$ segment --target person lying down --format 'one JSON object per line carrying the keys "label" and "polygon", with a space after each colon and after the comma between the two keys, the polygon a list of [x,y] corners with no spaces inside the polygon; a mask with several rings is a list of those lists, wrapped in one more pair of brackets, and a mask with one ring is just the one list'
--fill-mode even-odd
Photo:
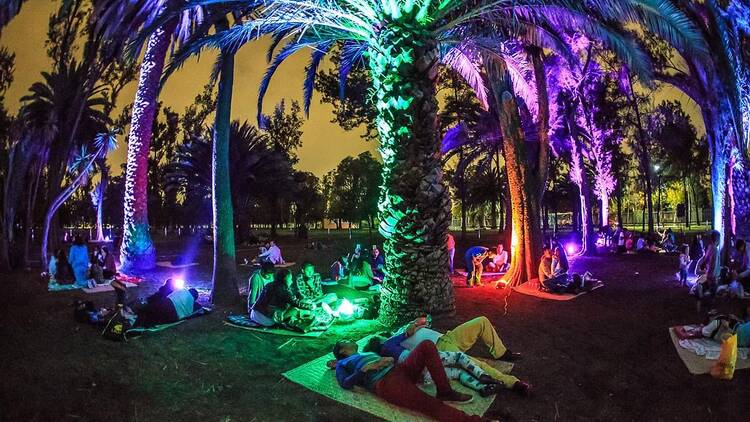
{"label": "person lying down", "polygon": [[[472,402],[473,396],[454,391],[447,377],[435,344],[429,341],[423,341],[410,353],[403,362],[397,362],[391,357],[383,357],[371,352],[361,352],[356,342],[349,340],[340,340],[333,346],[334,361],[329,361],[329,367],[335,368],[337,382],[343,388],[348,390],[356,386],[363,387],[378,397],[395,406],[403,407],[426,415],[440,422],[464,422],[489,420],[479,416],[467,414],[446,404],[446,402],[467,403]],[[435,384],[438,393],[433,397],[416,386],[422,381],[425,370],[429,373]]]}

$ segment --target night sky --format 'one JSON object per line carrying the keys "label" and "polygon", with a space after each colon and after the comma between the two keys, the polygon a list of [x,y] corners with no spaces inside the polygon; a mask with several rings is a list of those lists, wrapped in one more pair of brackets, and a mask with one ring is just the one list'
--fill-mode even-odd
{"label": "night sky", "polygon": [[[17,112],[20,98],[27,93],[31,84],[41,80],[40,72],[50,70],[50,61],[47,57],[44,45],[49,16],[60,3],[56,0],[35,0],[26,2],[21,12],[2,33],[0,44],[16,54],[15,80],[6,97],[6,107],[13,113]],[[336,167],[340,160],[349,155],[353,156],[367,150],[376,152],[376,143],[361,141],[359,132],[345,132],[337,125],[331,122],[332,107],[320,103],[317,94],[313,101],[309,120],[304,125],[303,145],[298,152],[300,160],[297,168],[321,176]],[[233,119],[248,120],[255,124],[258,85],[267,64],[265,56],[269,42],[260,40],[246,46],[237,54],[232,115]],[[160,97],[164,104],[181,114],[207,82],[216,56],[214,52],[208,51],[201,56],[200,60],[192,59],[168,81]],[[265,99],[264,110],[269,113],[282,98],[301,101],[303,72],[310,53],[303,51],[294,56],[280,67]],[[668,88],[653,97],[655,102],[677,99],[681,100],[701,135],[704,130],[698,107],[677,90]],[[121,163],[125,161],[126,148],[124,135],[121,140],[121,147],[112,155],[111,168],[119,174]],[[118,102],[120,107],[130,103],[134,97],[136,83],[132,82],[120,95]]]}
{"label": "night sky", "polygon": [[[41,0],[32,0],[25,3],[21,12],[2,33],[0,44],[16,54],[15,80],[6,96],[6,106],[13,114],[17,112],[20,98],[27,93],[31,84],[42,79],[40,72],[50,70],[51,62],[47,57],[44,46],[49,17],[58,7],[59,1]],[[376,143],[361,141],[359,132],[346,132],[334,123],[330,123],[333,108],[319,102],[320,97],[316,95],[311,106],[310,118],[304,125],[303,145],[298,152],[300,160],[297,168],[321,176],[336,167],[340,160],[349,155],[353,156],[367,150],[375,151]],[[257,96],[257,88],[266,66],[266,54],[268,42],[261,40],[247,45],[237,54],[235,76],[232,119],[248,120],[255,124]],[[199,61],[194,58],[168,80],[160,98],[163,103],[181,114],[207,82],[216,56],[211,50],[202,55]],[[269,113],[282,98],[301,101],[304,68],[310,55],[301,52],[280,67],[265,99],[264,110]],[[120,164],[125,160],[126,149],[125,136],[121,136],[120,148],[111,156],[113,172],[120,173]],[[120,107],[131,103],[135,94],[136,82],[132,82],[120,95],[118,102]]]}

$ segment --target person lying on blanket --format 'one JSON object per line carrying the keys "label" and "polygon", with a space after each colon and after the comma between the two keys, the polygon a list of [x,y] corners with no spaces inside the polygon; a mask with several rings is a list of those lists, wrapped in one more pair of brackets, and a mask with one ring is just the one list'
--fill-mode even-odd
{"label": "person lying on blanket", "polygon": [[[464,352],[450,352],[438,351],[439,355],[447,376],[451,380],[457,380],[463,385],[479,393],[483,398],[497,393],[499,387],[502,383],[494,379],[477,366]],[[362,351],[375,353],[381,356],[393,358],[398,363],[404,362],[411,352],[400,345],[402,341],[416,330],[416,325],[411,324],[404,333],[388,338],[389,333],[373,336],[364,347]],[[423,384],[432,384],[433,382],[429,372],[424,371],[423,376]]]}
{"label": "person lying on blanket", "polygon": [[[357,385],[365,388],[390,404],[406,408],[426,415],[436,420],[447,422],[480,421],[485,420],[478,416],[471,416],[443,402],[469,403],[473,398],[471,395],[460,393],[453,390],[447,377],[434,343],[428,341],[420,342],[403,362],[397,364],[392,357],[382,357],[374,353],[360,352],[356,342],[349,340],[340,340],[333,346],[333,353],[337,360],[335,368],[337,381],[342,388],[351,389]],[[425,369],[430,373],[437,390],[437,395],[434,397],[419,389],[416,384],[422,381],[422,374]]]}
{"label": "person lying on blanket", "polygon": [[602,284],[601,280],[595,279],[588,270],[582,275],[577,273],[569,274],[563,274],[541,281],[540,280],[539,290],[550,293],[557,294],[578,294],[590,291]]}
{"label": "person lying on blanket", "polygon": [[[196,289],[186,289],[178,287],[173,279],[167,279],[157,292],[148,297],[144,304],[136,305],[130,310],[126,310],[128,315],[134,319],[133,326],[138,327],[149,327],[176,322],[190,316],[202,307],[197,301],[199,295]],[[117,294],[118,304],[124,304],[124,294],[120,293],[126,289],[123,283],[116,280],[111,283]]]}
{"label": "person lying on blanket", "polygon": [[298,299],[302,301],[310,304],[314,307],[320,306],[326,304],[330,310],[330,305],[338,300],[338,296],[334,293],[324,294],[322,287],[320,274],[316,273],[314,266],[311,262],[305,262],[302,266],[302,271],[296,276],[294,287],[294,292]]}
{"label": "person lying on blanket", "polygon": [[[488,319],[482,316],[466,322],[458,326],[444,334],[427,327],[425,318],[419,318],[406,326],[402,333],[394,337],[402,340],[397,344],[402,348],[390,353],[401,355],[403,349],[412,350],[423,341],[429,341],[436,344],[437,349],[442,352],[460,352],[464,353],[471,349],[480,339],[487,348],[490,355],[495,359],[506,361],[515,361],[521,358],[521,354],[510,350],[503,343],[494,327]],[[520,380],[515,376],[503,373],[480,359],[470,358],[471,363],[476,366],[503,387],[525,396],[531,394],[531,384]]]}
{"label": "person lying on blanket", "polygon": [[250,314],[250,319],[259,324],[266,327],[271,327],[279,323],[284,323],[298,319],[308,310],[312,308],[311,304],[300,300],[294,293],[292,289],[292,273],[287,269],[281,269],[276,274],[273,281],[265,286],[261,292],[259,298],[252,307]]}

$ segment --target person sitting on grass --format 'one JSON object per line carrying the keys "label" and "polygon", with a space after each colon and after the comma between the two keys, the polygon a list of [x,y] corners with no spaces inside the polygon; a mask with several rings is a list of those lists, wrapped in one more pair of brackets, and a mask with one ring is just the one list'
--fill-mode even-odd
{"label": "person sitting on grass", "polygon": [[348,273],[349,259],[349,254],[343,255],[333,263],[330,267],[330,278],[334,281],[338,281],[347,277]]}
{"label": "person sitting on grass", "polygon": [[89,274],[88,287],[93,288],[100,284],[104,283],[104,277],[103,270],[95,256],[92,256],[91,263],[89,269]]}
{"label": "person sitting on grass", "polygon": [[372,271],[375,279],[379,283],[383,281],[385,275],[384,272],[385,262],[384,255],[380,251],[377,245],[372,245],[371,259],[370,262]]}
{"label": "person sitting on grass", "polygon": [[313,264],[309,261],[302,264],[302,271],[296,276],[294,287],[294,292],[296,296],[300,301],[308,303],[314,308],[323,304],[330,305],[339,299],[335,293],[324,294],[322,287],[320,274],[316,272]]}
{"label": "person sitting on grass", "polygon": [[275,244],[275,241],[271,240],[268,243],[268,248],[261,252],[256,259],[259,263],[268,262],[272,263],[275,265],[279,265],[285,263],[283,258],[281,252],[280,248]]}
{"label": "person sitting on grass", "polygon": [[487,266],[488,271],[495,272],[506,272],[509,266],[508,253],[504,248],[503,243],[498,243],[496,250],[496,255],[490,261]]}
{"label": "person sitting on grass", "polygon": [[552,268],[553,262],[552,252],[550,248],[545,246],[543,249],[542,255],[538,269],[538,274],[540,285],[551,278],[555,276]]}
{"label": "person sitting on grass", "polygon": [[270,262],[263,262],[260,269],[255,270],[251,275],[249,280],[247,305],[248,307],[248,313],[250,313],[253,306],[259,297],[261,292],[265,286],[273,281],[274,275],[274,264]]}
{"label": "person sitting on grass", "polygon": [[356,259],[352,259],[348,276],[348,286],[358,290],[367,290],[374,285],[376,280],[369,261],[363,257]]}
{"label": "person sitting on grass", "polygon": [[555,277],[556,276],[568,273],[569,269],[569,263],[566,251],[562,246],[558,240],[553,240],[552,245],[552,256],[553,260],[552,267]]}
{"label": "person sitting on grass", "polygon": [[75,280],[73,270],[63,249],[58,249],[55,254],[50,260],[48,269],[50,278],[50,284],[68,285],[73,283]]}
{"label": "person sitting on grass", "polygon": [[89,255],[87,246],[83,239],[80,235],[76,235],[74,240],[74,244],[70,247],[68,259],[73,270],[75,277],[76,284],[80,287],[87,287],[89,278],[88,276],[89,264]]}
{"label": "person sitting on grass", "polygon": [[100,251],[100,255],[101,265],[103,269],[103,275],[105,279],[111,279],[117,275],[117,271],[115,258],[114,254],[109,252],[108,248],[105,246],[101,246]]}
{"label": "person sitting on grass", "polygon": [[260,325],[267,327],[272,327],[278,323],[280,324],[299,319],[304,310],[310,310],[313,305],[301,301],[297,298],[292,289],[292,273],[287,269],[282,269],[277,272],[274,278],[274,281],[266,285],[261,292],[258,299],[252,307],[250,314],[250,319]]}
{"label": "person sitting on grass", "polygon": [[[333,354],[337,361],[335,365],[337,383],[343,388],[348,390],[358,385],[365,388],[380,398],[393,405],[406,408],[426,415],[438,421],[447,422],[482,421],[482,417],[469,415],[443,402],[469,403],[473,399],[471,395],[460,393],[453,390],[447,377],[435,344],[428,341],[418,344],[402,363],[396,363],[393,357],[382,357],[374,353],[360,352],[356,342],[349,340],[340,340],[333,346]],[[422,379],[422,372],[427,369],[435,383],[437,394],[434,398],[417,387]]]}
{"label": "person sitting on grass", "polygon": [[465,262],[467,274],[467,280],[466,282],[468,287],[483,286],[481,279],[484,265],[484,260],[488,258],[493,259],[495,255],[495,251],[482,246],[475,246],[468,249],[465,254]]}
{"label": "person sitting on grass", "polygon": [[[452,380],[457,380],[463,385],[479,393],[483,398],[497,393],[499,387],[502,383],[494,379],[473,363],[469,357],[462,352],[446,352],[438,351],[439,355],[446,372],[447,377]],[[366,352],[372,352],[385,357],[391,357],[398,363],[405,361],[411,351],[401,346],[401,342],[414,333],[417,328],[416,324],[410,324],[404,332],[398,335],[392,336],[388,333],[382,333],[371,338],[363,349]],[[423,372],[423,384],[429,384],[434,383],[428,372]]]}

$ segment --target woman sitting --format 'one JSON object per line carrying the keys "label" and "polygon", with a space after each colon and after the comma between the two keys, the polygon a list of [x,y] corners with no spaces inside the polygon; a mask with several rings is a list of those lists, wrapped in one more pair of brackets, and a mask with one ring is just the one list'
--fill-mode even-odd
{"label": "woman sitting", "polygon": [[293,279],[292,274],[288,269],[282,269],[277,272],[274,278],[274,281],[266,285],[261,292],[259,298],[251,308],[250,319],[256,323],[263,326],[268,327],[298,319],[304,310],[311,310],[311,304],[303,302],[296,297],[292,288]]}

